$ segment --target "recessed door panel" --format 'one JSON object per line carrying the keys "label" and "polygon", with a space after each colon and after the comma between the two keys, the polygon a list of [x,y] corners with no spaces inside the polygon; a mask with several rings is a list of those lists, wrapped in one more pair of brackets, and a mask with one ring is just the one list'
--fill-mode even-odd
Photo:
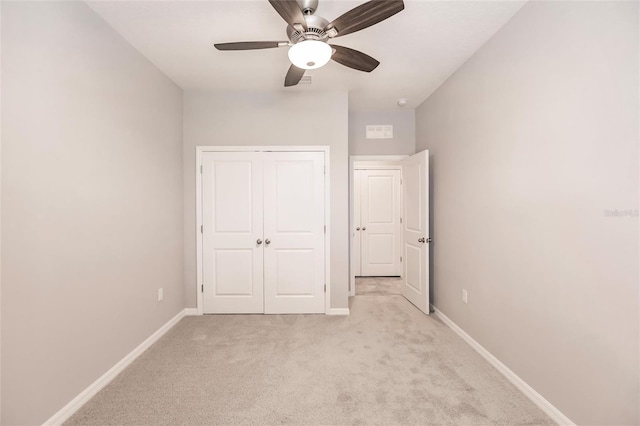
{"label": "recessed door panel", "polygon": [[308,233],[313,232],[313,224],[314,215],[312,211],[314,190],[313,185],[313,161],[299,160],[279,161],[274,163],[276,176],[275,213],[277,232],[292,233]]}
{"label": "recessed door panel", "polygon": [[215,275],[213,284],[215,296],[247,296],[251,297],[253,293],[253,250],[215,250],[214,263],[215,261]]}
{"label": "recessed door panel", "polygon": [[265,313],[321,313],[325,312],[324,288],[324,153],[316,152],[297,153],[287,152],[267,152],[264,158],[264,245]]}
{"label": "recessed door panel", "polygon": [[412,243],[408,243],[405,245],[407,269],[406,270],[406,285],[418,292],[422,292],[421,273],[421,267],[420,254],[421,248]]}
{"label": "recessed door panel", "polygon": [[368,240],[369,248],[369,263],[376,265],[386,265],[393,264],[395,261],[396,250],[394,250],[395,237],[393,234],[369,234]]}
{"label": "recessed door panel", "polygon": [[422,232],[421,204],[422,200],[421,185],[422,165],[419,163],[412,163],[407,165],[403,169],[405,194],[410,194],[410,198],[405,198],[406,207],[405,211],[406,223],[406,228],[418,232]]}
{"label": "recessed door panel", "polygon": [[220,233],[252,233],[254,208],[253,201],[253,175],[254,169],[251,161],[219,161],[214,163],[214,169],[213,184],[215,185],[213,195],[215,206],[215,232]]}
{"label": "recessed door panel", "polygon": [[210,152],[202,155],[203,251],[203,307],[205,313],[264,313],[263,296],[263,261],[262,246],[256,241],[263,238],[262,179],[263,167],[262,153]]}
{"label": "recessed door panel", "polygon": [[429,314],[429,226],[429,209],[428,151],[423,151],[403,160],[403,215],[406,219],[403,226],[404,256],[404,270],[403,293],[404,297],[425,313]]}
{"label": "recessed door panel", "polygon": [[365,276],[401,276],[401,237],[401,225],[400,221],[401,203],[401,187],[400,182],[401,174],[400,170],[361,170],[360,182],[361,186],[361,273]]}
{"label": "recessed door panel", "polygon": [[366,187],[368,200],[367,211],[367,216],[369,225],[374,224],[392,224],[396,216],[394,213],[394,192],[395,176],[368,176],[368,181]]}
{"label": "recessed door panel", "polygon": [[314,291],[313,280],[309,280],[309,272],[315,269],[315,258],[313,250],[305,249],[298,250],[284,249],[274,249],[276,261],[274,282],[276,283],[275,298],[282,297],[297,296],[314,297]]}

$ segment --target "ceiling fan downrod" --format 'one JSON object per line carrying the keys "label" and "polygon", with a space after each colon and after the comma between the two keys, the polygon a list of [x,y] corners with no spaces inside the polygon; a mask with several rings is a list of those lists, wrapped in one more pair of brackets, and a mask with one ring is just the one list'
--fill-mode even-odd
{"label": "ceiling fan downrod", "polygon": [[299,5],[304,15],[313,15],[313,13],[317,10],[318,4],[318,0],[296,0]]}

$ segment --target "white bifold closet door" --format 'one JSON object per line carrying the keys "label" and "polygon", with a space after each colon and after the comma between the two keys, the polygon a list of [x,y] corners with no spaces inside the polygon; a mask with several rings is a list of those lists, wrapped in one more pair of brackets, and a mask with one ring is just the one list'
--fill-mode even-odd
{"label": "white bifold closet door", "polygon": [[324,152],[206,152],[202,156],[203,174],[202,188],[203,212],[203,295],[205,313],[325,313],[324,288]]}
{"label": "white bifold closet door", "polygon": [[302,153],[298,152],[265,153],[264,172],[264,232],[265,240],[264,253],[265,313],[325,313],[324,290],[324,154],[315,152]]}
{"label": "white bifold closet door", "polygon": [[202,155],[203,257],[203,305],[205,313],[264,313],[263,280],[263,245],[256,242],[263,239],[263,184],[263,164],[262,153],[246,152],[209,152]]}

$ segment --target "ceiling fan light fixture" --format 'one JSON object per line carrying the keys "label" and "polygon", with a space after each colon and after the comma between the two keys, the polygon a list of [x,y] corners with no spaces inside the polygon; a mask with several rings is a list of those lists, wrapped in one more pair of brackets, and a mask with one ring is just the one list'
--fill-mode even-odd
{"label": "ceiling fan light fixture", "polygon": [[327,64],[331,58],[332,54],[332,50],[330,45],[324,42],[316,40],[304,40],[294,45],[289,49],[288,54],[290,61],[297,67],[303,69],[317,69]]}

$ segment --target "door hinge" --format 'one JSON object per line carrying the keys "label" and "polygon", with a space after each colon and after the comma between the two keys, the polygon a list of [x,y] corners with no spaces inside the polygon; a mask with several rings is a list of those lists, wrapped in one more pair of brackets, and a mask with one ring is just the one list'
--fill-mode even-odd
{"label": "door hinge", "polygon": [[400,219],[400,223],[403,223],[402,218],[401,216]]}
{"label": "door hinge", "polygon": [[326,166],[323,166],[323,174],[326,174]]}
{"label": "door hinge", "polygon": [[326,225],[324,225],[324,232],[326,235]]}
{"label": "door hinge", "polygon": [[204,287],[202,283],[201,288],[201,292],[204,292]]}
{"label": "door hinge", "polygon": [[324,285],[324,291],[326,294],[326,282]]}
{"label": "door hinge", "polygon": [[200,172],[202,175],[203,171],[203,167],[204,166],[200,165]]}
{"label": "door hinge", "polygon": [[200,229],[201,233],[203,233],[203,227],[201,224]]}
{"label": "door hinge", "polygon": [[402,255],[400,258],[400,262],[404,261],[403,260]]}
{"label": "door hinge", "polygon": [[403,181],[401,177],[400,182],[401,186],[402,185]]}

